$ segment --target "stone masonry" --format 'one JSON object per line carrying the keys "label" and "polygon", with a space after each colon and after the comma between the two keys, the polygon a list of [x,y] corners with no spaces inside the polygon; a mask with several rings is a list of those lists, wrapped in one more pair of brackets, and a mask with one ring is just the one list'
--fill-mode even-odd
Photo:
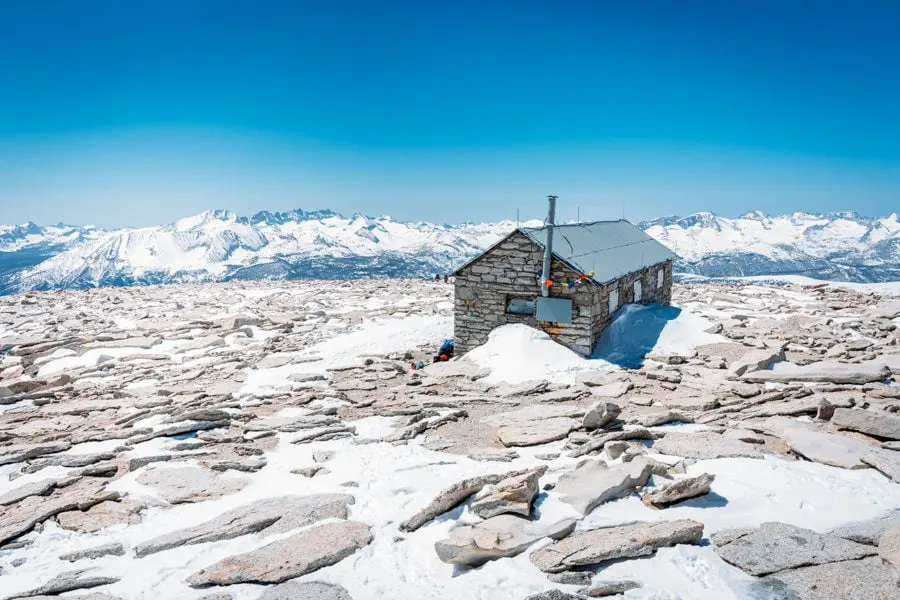
{"label": "stone masonry", "polygon": [[[669,304],[671,300],[672,268],[671,260],[626,275],[608,283],[587,281],[568,289],[553,287],[549,296],[573,299],[573,316],[571,324],[539,322],[533,316],[507,313],[507,303],[510,298],[533,299],[540,295],[540,272],[542,268],[544,248],[517,230],[455,274],[455,347],[460,354],[486,342],[491,331],[497,327],[511,323],[522,323],[543,330],[558,342],[585,356],[590,355],[601,333],[610,320],[609,294],[619,289],[619,306],[635,301],[635,281],[640,280],[642,289],[641,303]],[[581,274],[572,270],[554,257],[551,264],[551,278],[555,281],[578,279]],[[663,286],[657,286],[657,273],[663,269]]]}

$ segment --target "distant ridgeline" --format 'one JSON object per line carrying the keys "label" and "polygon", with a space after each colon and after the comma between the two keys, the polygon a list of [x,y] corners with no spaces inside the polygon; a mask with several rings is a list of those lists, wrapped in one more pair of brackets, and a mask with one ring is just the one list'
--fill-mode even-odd
{"label": "distant ridgeline", "polygon": [[[452,271],[517,227],[514,221],[484,224],[441,225],[423,222],[398,222],[388,217],[342,216],[330,211],[261,212],[248,218],[217,209],[159,227],[105,231],[94,227],[34,225],[0,226],[0,294],[37,290],[253,279],[429,278]],[[755,211],[734,220],[703,212],[683,218],[672,217],[641,223],[640,227],[680,255],[675,267],[676,273],[718,277],[797,274],[815,278],[860,282],[900,281],[900,217],[867,218],[851,213],[815,215],[802,213],[771,217]],[[539,226],[539,221],[528,221],[521,226]]]}

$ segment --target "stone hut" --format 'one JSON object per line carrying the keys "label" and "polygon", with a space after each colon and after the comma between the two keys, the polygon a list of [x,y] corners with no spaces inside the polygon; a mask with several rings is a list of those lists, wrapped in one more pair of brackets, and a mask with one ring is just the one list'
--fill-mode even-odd
{"label": "stone hut", "polygon": [[542,297],[542,271],[548,227],[517,229],[455,272],[455,348],[460,354],[486,342],[489,334],[494,328],[511,323],[523,323],[547,332],[554,340],[585,356],[591,354],[601,333],[619,307],[625,303],[670,304],[674,253],[628,221],[619,220],[553,226],[550,280],[546,285],[551,300]]}

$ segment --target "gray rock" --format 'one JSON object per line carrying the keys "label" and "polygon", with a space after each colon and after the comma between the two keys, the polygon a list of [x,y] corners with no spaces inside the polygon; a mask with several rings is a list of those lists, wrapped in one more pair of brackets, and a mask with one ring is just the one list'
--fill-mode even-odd
{"label": "gray rock", "polygon": [[570,594],[555,589],[528,596],[525,600],[583,600],[584,596]]}
{"label": "gray rock", "polygon": [[674,422],[682,422],[691,421],[686,416],[665,406],[653,405],[655,406],[629,406],[627,411],[622,415],[622,419],[629,423],[637,424],[643,427],[654,427]]}
{"label": "gray rock", "polygon": [[337,452],[331,451],[314,451],[312,454],[313,461],[317,463],[322,463],[327,462],[333,459],[336,453]]}
{"label": "gray rock", "polygon": [[582,532],[551,544],[532,553],[529,559],[542,571],[551,573],[564,571],[579,567],[601,564],[607,561],[625,558],[632,558],[653,555],[658,548],[684,544],[695,544],[702,538],[703,524],[692,520],[676,520],[651,523],[643,522]]}
{"label": "gray rock", "polygon": [[900,597],[900,581],[895,570],[888,565],[884,565],[878,557],[859,560],[852,560],[807,567],[786,571],[765,577],[761,581],[765,583],[778,583],[785,586],[787,592],[795,595],[790,596],[786,593],[778,598],[793,600],[891,600]]}
{"label": "gray rock", "polygon": [[674,411],[693,411],[693,412],[710,410],[718,407],[719,403],[718,399],[710,395],[696,396],[698,395],[674,395],[665,398],[663,402],[665,406]]}
{"label": "gray rock", "polygon": [[318,582],[304,582],[292,580],[267,589],[257,600],[353,600],[348,592],[340,586]]}
{"label": "gray rock", "polygon": [[893,440],[900,440],[900,417],[894,415],[885,411],[877,410],[837,408],[831,419],[832,424],[842,429],[847,429],[867,434],[875,437]]}
{"label": "gray rock", "polygon": [[2,453],[0,453],[0,466],[21,462],[49,454],[52,454],[65,451],[71,448],[72,443],[66,442],[54,442],[54,443],[12,446],[3,449]]}
{"label": "gray rock", "polygon": [[565,571],[558,573],[552,573],[547,575],[548,580],[554,583],[565,585],[573,585],[586,586],[590,584],[595,574],[593,571]]}
{"label": "gray rock", "polygon": [[889,450],[878,449],[874,449],[864,454],[861,458],[862,462],[873,467],[895,482],[900,483],[900,453]]}
{"label": "gray rock", "polygon": [[431,503],[401,524],[400,529],[406,532],[413,532],[436,517],[452,509],[472,495],[481,490],[484,486],[496,484],[503,480],[526,474],[529,470],[524,470],[501,474],[495,474],[479,476],[463,480],[441,491]]}
{"label": "gray rock", "polygon": [[785,352],[783,347],[776,349],[755,349],[748,352],[739,359],[731,363],[729,370],[731,376],[740,376],[745,374],[745,373],[769,369],[773,363],[780,362],[785,360]]}
{"label": "gray rock", "polygon": [[[591,390],[591,394],[596,397],[616,399],[622,397],[634,388],[633,384],[629,381],[620,381],[594,387]],[[589,383],[585,382],[585,385],[590,385]]]}
{"label": "gray rock", "polygon": [[756,385],[739,382],[733,382],[731,385],[731,391],[740,398],[750,398],[758,396],[762,393],[762,389],[760,386]]}
{"label": "gray rock", "polygon": [[606,502],[630,495],[637,489],[646,485],[651,474],[651,466],[645,461],[637,459],[632,462],[621,466],[608,467],[602,460],[588,460],[574,470],[561,476],[555,489],[561,500],[570,505],[583,515],[587,515],[596,507]]}
{"label": "gray rock", "polygon": [[578,457],[587,455],[593,452],[602,450],[606,444],[615,441],[638,440],[652,440],[656,438],[654,434],[648,430],[643,428],[635,428],[626,430],[610,432],[591,438],[571,453],[572,457]]}
{"label": "gray rock", "polygon": [[140,558],[150,554],[186,545],[200,544],[229,539],[266,530],[267,534],[281,533],[309,525],[328,518],[347,518],[347,505],[354,503],[353,496],[342,494],[324,494],[307,496],[287,496],[265,499],[230,510],[211,520],[197,526],[168,533],[138,545],[135,549],[135,555]]}
{"label": "gray rock", "polygon": [[747,443],[715,433],[701,431],[691,433],[669,432],[660,440],[654,441],[653,450],[662,454],[699,459],[710,459],[730,457],[746,457],[757,458],[763,456],[757,445]]}
{"label": "gray rock", "polygon": [[123,524],[135,524],[141,521],[139,513],[143,507],[142,503],[131,501],[104,501],[84,511],[80,510],[74,510],[57,514],[57,520],[60,526],[65,529],[80,531],[86,533],[92,533],[114,525]]}
{"label": "gray rock", "polygon": [[353,521],[342,521],[315,526],[247,553],[224,559],[199,571],[186,580],[189,585],[196,588],[214,585],[226,585],[242,583],[280,583],[337,563],[371,542],[373,538],[367,525]]}
{"label": "gray rock", "polygon": [[571,432],[580,426],[579,421],[568,417],[552,417],[545,420],[499,427],[497,433],[501,442],[508,447],[540,445],[565,438]]}
{"label": "gray rock", "polygon": [[863,544],[877,545],[882,536],[888,529],[900,527],[900,508],[882,516],[877,518],[851,523],[837,528],[828,533]]}
{"label": "gray rock", "polygon": [[539,478],[547,472],[547,466],[543,466],[525,474],[503,480],[492,486],[486,487],[483,491],[489,491],[490,493],[472,503],[470,507],[473,513],[484,519],[489,519],[500,514],[516,514],[529,517],[532,503],[539,492]]}
{"label": "gray rock", "polygon": [[244,488],[247,484],[247,479],[219,475],[212,471],[205,468],[187,467],[153,468],[142,473],[138,476],[137,481],[142,484],[154,488],[158,494],[168,502],[174,504],[200,502],[208,499],[215,498],[234,493]]}
{"label": "gray rock", "polygon": [[125,552],[123,545],[120,543],[113,543],[82,550],[76,551],[58,556],[60,560],[72,562],[85,559],[95,559],[104,556],[112,555],[115,556],[123,556]]}
{"label": "gray rock", "polygon": [[758,383],[777,382],[815,382],[861,384],[883,381],[890,377],[892,371],[883,363],[873,361],[856,364],[851,364],[828,361],[824,361],[804,366],[786,363],[777,370],[767,371],[759,371],[746,374],[741,378],[745,381]]}
{"label": "gray rock", "polygon": [[794,420],[776,416],[765,421],[764,428],[785,441],[793,452],[812,461],[832,466],[849,469],[865,468],[860,459],[873,448],[857,440],[841,435],[822,432],[807,424]]}
{"label": "gray rock", "polygon": [[816,412],[815,419],[821,421],[828,421],[833,417],[835,410],[834,405],[828,400],[824,398],[819,401]]}
{"label": "gray rock", "polygon": [[720,530],[711,534],[709,537],[711,542],[716,546],[723,546],[730,543],[739,538],[752,533],[756,531],[756,529],[751,527],[740,527],[736,528],[731,528]]}
{"label": "gray rock", "polygon": [[506,450],[484,449],[470,453],[469,458],[475,461],[482,462],[510,462],[519,457],[519,453],[514,450]]}
{"label": "gray rock", "polygon": [[328,470],[318,466],[313,466],[309,467],[292,469],[290,473],[300,475],[310,478],[320,473],[325,474],[329,472]]}
{"label": "gray rock", "polygon": [[644,504],[656,508],[663,508],[682,501],[709,493],[711,485],[715,479],[715,476],[711,474],[702,474],[700,476],[679,480],[660,491],[644,494],[642,498]]}
{"label": "gray rock", "polygon": [[602,581],[595,583],[589,587],[579,590],[578,593],[591,598],[612,596],[619,594],[623,594],[629,590],[642,587],[640,583],[629,580],[624,580],[620,581]]}
{"label": "gray rock", "polygon": [[90,569],[83,569],[62,573],[58,575],[40,587],[25,593],[19,595],[19,597],[44,596],[56,596],[66,592],[97,587],[116,583],[120,580],[119,578],[104,576],[84,576]]}
{"label": "gray rock", "polygon": [[576,522],[573,518],[548,526],[512,515],[500,515],[474,525],[457,527],[451,531],[449,538],[435,543],[435,550],[440,560],[446,563],[458,565],[477,566],[491,560],[518,555],[545,536],[556,540],[570,534],[574,529]]}
{"label": "gray rock", "polygon": [[621,407],[613,402],[602,401],[597,403],[588,410],[583,419],[582,423],[582,427],[589,430],[598,429],[602,428],[616,419],[621,412]]}
{"label": "gray rock", "polygon": [[14,489],[0,496],[0,506],[3,506],[16,503],[30,496],[39,496],[44,495],[56,487],[56,481],[52,479],[49,479],[31,483]]}
{"label": "gray rock", "polygon": [[763,524],[755,531],[717,548],[718,555],[727,562],[742,569],[749,574],[756,576],[765,575],[797,567],[860,559],[875,554],[874,548],[831,535],[823,534],[782,523],[770,522]]}
{"label": "gray rock", "polygon": [[896,567],[900,567],[900,526],[895,526],[884,532],[879,541],[878,554],[884,561],[889,563]]}

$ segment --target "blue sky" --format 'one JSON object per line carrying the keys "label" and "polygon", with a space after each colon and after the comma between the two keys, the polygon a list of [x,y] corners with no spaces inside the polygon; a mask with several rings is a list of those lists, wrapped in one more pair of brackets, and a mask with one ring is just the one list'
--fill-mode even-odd
{"label": "blue sky", "polygon": [[871,216],[900,210],[900,50],[900,2],[886,1],[738,1],[464,0],[443,3],[388,0],[377,2],[186,0],[3,0],[0,4],[0,222],[92,222],[106,227],[157,224],[210,208],[227,208],[246,215],[260,209],[321,208],[447,222],[542,214],[547,192],[559,193],[561,217],[606,218],[625,215],[633,220],[705,210],[733,216],[756,208],[769,212],[854,210]]}

